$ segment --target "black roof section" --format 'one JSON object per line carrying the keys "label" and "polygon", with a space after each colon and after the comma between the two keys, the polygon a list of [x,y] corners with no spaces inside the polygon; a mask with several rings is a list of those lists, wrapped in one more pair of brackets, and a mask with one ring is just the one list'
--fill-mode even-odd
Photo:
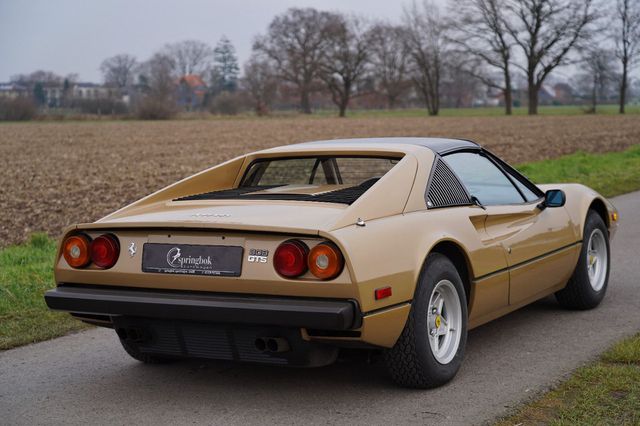
{"label": "black roof section", "polygon": [[339,143],[352,144],[354,143],[366,145],[387,144],[406,144],[422,146],[442,155],[452,151],[468,149],[480,149],[480,146],[476,143],[468,140],[448,138],[411,137],[410,137],[386,137],[382,138],[364,138],[344,139],[317,141],[301,143],[295,145],[322,144],[332,144]]}

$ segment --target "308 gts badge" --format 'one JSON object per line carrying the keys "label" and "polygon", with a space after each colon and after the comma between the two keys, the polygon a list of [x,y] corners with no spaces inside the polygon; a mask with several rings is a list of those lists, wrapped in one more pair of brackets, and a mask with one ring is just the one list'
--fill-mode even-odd
{"label": "308 gts badge", "polygon": [[269,251],[268,250],[258,249],[250,249],[247,261],[253,263],[267,263]]}

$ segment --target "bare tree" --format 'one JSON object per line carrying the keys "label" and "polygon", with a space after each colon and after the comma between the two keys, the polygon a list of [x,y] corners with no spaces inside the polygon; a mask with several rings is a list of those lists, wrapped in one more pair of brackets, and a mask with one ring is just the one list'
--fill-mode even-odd
{"label": "bare tree", "polygon": [[376,82],[378,90],[383,93],[386,98],[388,108],[393,109],[398,99],[408,88],[407,82],[408,78],[408,58],[407,45],[404,38],[404,29],[400,26],[395,26],[384,23],[378,23],[371,28],[367,37],[369,44],[370,54],[371,72]]}
{"label": "bare tree", "polygon": [[175,73],[176,65],[174,59],[162,53],[156,53],[139,67],[139,79],[146,87],[146,95],[137,103],[138,117],[145,119],[163,119],[170,118],[176,111],[174,99],[177,75]]}
{"label": "bare tree", "polygon": [[63,81],[63,77],[53,72],[49,71],[42,70],[38,70],[28,74],[21,74],[15,75],[11,77],[11,81],[23,84],[31,88],[37,82],[44,84],[59,84]]}
{"label": "bare tree", "polygon": [[585,98],[589,99],[590,105],[589,113],[596,113],[599,100],[605,100],[610,96],[612,83],[616,80],[616,74],[613,66],[614,60],[614,56],[610,50],[594,46],[584,51],[582,57],[582,67],[583,72],[575,76],[576,85],[581,95]]}
{"label": "bare tree", "polygon": [[256,114],[260,116],[268,114],[270,108],[276,96],[278,83],[273,66],[266,60],[254,55],[244,64],[244,77],[242,80],[242,86],[252,97]]}
{"label": "bare tree", "polygon": [[179,78],[175,71],[176,67],[174,59],[162,53],[156,53],[147,61],[140,66],[140,80],[144,81],[147,87],[147,92],[148,96],[157,100],[164,102],[172,101],[176,90],[176,80]]}
{"label": "bare tree", "polygon": [[202,75],[210,68],[213,55],[213,51],[209,45],[203,42],[196,40],[186,40],[179,42],[165,45],[162,54],[171,58],[175,65],[176,69],[180,76],[192,74]]}
{"label": "bare tree", "polygon": [[441,18],[438,7],[430,1],[426,0],[419,6],[415,3],[404,11],[404,22],[406,29],[406,40],[411,66],[412,80],[424,99],[429,115],[438,115],[440,106],[440,83],[444,62],[444,53],[446,42],[446,27]]}
{"label": "bare tree", "polygon": [[[440,94],[441,99],[440,103],[444,106],[456,108],[460,108],[472,106],[475,98],[480,95],[483,88],[486,90],[486,86],[483,82],[490,79],[481,68],[484,64],[478,61],[469,61],[468,55],[462,52],[450,51],[447,55],[447,59],[442,72]],[[482,76],[483,80],[475,76]]]}
{"label": "bare tree", "polygon": [[629,72],[634,67],[638,60],[638,55],[640,51],[640,0],[617,0],[614,18],[614,39],[616,47],[615,54],[620,61],[622,66],[622,73],[619,86],[619,113],[624,115],[629,82]]}
{"label": "bare tree", "polygon": [[103,61],[100,67],[105,83],[113,85],[119,88],[124,88],[130,85],[133,81],[134,70],[138,65],[136,58],[127,54],[118,54]]}
{"label": "bare tree", "polygon": [[505,5],[509,15],[505,21],[505,27],[524,56],[526,64],[522,65],[516,63],[516,66],[524,71],[527,77],[528,97],[528,113],[532,115],[537,114],[538,108],[538,94],[545,80],[554,69],[569,62],[569,53],[588,38],[589,25],[596,20],[597,16],[594,11],[593,0],[506,0]]}
{"label": "bare tree", "polygon": [[366,71],[368,56],[368,45],[367,34],[364,22],[359,18],[354,16],[350,17],[334,14],[328,30],[328,45],[325,50],[325,56],[320,65],[320,76],[330,90],[334,104],[339,108],[339,116],[344,117],[354,90],[357,84]]}
{"label": "bare tree", "polygon": [[504,98],[506,116],[512,114],[512,88],[510,67],[511,63],[513,42],[510,38],[505,26],[504,5],[504,0],[457,0],[450,3],[451,9],[464,11],[453,23],[455,30],[452,40],[461,50],[465,54],[474,58],[479,62],[499,71],[502,76],[502,81],[497,80],[486,73],[476,73],[473,69],[483,69],[483,67],[465,67],[466,71],[490,87],[501,91]]}
{"label": "bare tree", "polygon": [[270,24],[266,35],[257,38],[253,47],[255,51],[263,54],[273,61],[280,78],[293,84],[299,93],[301,111],[307,114],[311,113],[310,95],[313,89],[314,81],[319,78],[320,66],[329,43],[328,38],[328,28],[332,18],[332,14],[311,8],[291,8],[284,13],[274,18]]}

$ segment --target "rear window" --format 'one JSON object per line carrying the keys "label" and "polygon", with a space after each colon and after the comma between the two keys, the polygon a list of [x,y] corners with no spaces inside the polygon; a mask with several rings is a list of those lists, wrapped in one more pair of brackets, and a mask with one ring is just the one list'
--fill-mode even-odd
{"label": "rear window", "polygon": [[235,188],[190,195],[176,199],[175,201],[223,200],[264,200],[309,201],[331,203],[352,204],[392,168],[399,162],[400,158],[352,156],[315,156],[317,157],[260,159],[253,162],[246,171],[239,187]]}
{"label": "rear window", "polygon": [[357,186],[372,180],[381,178],[400,160],[397,158],[363,157],[308,157],[306,158],[284,158],[257,160],[247,170],[240,186],[249,187],[284,185],[342,185]]}

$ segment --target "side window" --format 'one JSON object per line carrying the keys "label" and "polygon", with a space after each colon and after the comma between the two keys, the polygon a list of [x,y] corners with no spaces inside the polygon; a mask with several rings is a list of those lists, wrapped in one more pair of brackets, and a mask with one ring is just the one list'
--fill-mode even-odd
{"label": "side window", "polygon": [[492,162],[487,158],[475,153],[464,152],[444,156],[443,159],[458,176],[471,196],[475,196],[483,205],[495,205],[523,203],[525,201],[506,175]]}
{"label": "side window", "polygon": [[527,202],[531,202],[541,198],[537,195],[520,181],[518,178],[507,171],[510,175],[518,188],[524,196],[525,197]]}

